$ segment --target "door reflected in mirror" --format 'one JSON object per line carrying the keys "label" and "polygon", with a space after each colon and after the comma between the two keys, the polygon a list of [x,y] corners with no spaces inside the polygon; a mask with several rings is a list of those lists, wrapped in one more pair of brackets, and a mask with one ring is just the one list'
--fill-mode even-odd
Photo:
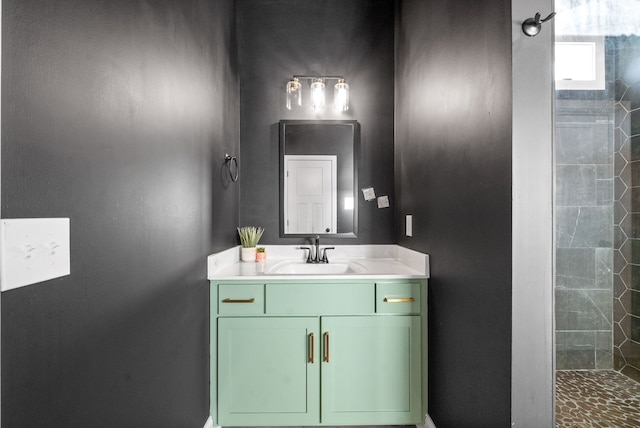
{"label": "door reflected in mirror", "polygon": [[336,237],[357,237],[357,163],[359,139],[359,130],[357,121],[312,121],[284,120],[280,123],[280,193],[281,197],[280,210],[280,236],[289,236],[317,234]]}

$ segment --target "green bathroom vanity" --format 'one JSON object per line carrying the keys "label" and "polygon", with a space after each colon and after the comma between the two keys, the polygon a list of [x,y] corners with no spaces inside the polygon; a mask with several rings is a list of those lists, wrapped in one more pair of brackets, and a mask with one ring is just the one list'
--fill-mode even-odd
{"label": "green bathroom vanity", "polygon": [[427,278],[373,277],[366,275],[325,277],[315,276],[244,278],[211,280],[211,416],[216,425],[252,426],[261,425],[387,425],[424,423],[427,407]]}

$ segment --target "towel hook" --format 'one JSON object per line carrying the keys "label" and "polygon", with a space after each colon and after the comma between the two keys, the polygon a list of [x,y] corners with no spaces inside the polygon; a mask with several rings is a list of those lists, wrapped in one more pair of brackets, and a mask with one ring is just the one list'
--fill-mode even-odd
{"label": "towel hook", "polygon": [[[238,180],[239,174],[238,162],[237,157],[229,155],[230,154],[225,154],[225,162],[227,166],[230,178],[232,182],[236,182]],[[234,164],[235,174],[232,170],[232,162]]]}
{"label": "towel hook", "polygon": [[546,22],[553,18],[556,14],[554,11],[545,18],[541,20],[540,17],[540,13],[536,13],[534,18],[526,18],[522,24],[522,30],[524,34],[530,37],[534,37],[540,32],[541,28],[541,24]]}

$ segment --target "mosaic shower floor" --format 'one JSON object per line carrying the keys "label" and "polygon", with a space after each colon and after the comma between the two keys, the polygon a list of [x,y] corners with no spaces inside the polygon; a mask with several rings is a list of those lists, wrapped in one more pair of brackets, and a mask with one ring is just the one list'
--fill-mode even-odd
{"label": "mosaic shower floor", "polygon": [[640,384],[616,371],[604,370],[600,371],[556,371],[556,428],[640,428]]}

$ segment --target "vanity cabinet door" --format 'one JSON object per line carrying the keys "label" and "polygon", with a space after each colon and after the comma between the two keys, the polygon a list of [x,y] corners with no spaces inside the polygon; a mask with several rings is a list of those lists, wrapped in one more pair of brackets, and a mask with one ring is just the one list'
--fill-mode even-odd
{"label": "vanity cabinet door", "polygon": [[254,318],[218,318],[218,405],[218,425],[294,425],[317,424],[319,420],[319,362],[318,318],[309,317],[299,318],[276,318],[258,317]]}
{"label": "vanity cabinet door", "polygon": [[420,316],[363,316],[359,317],[322,317],[321,329],[323,335],[322,360],[322,424],[348,425],[413,424],[422,423],[421,407],[421,361]]}

